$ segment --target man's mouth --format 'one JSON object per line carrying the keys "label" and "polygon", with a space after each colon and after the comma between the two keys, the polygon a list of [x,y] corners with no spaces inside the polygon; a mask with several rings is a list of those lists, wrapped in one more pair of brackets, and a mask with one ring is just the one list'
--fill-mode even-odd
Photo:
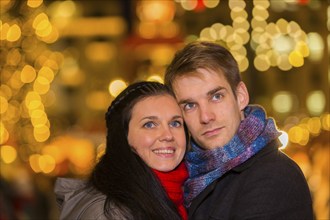
{"label": "man's mouth", "polygon": [[202,132],[202,136],[209,137],[219,134],[221,129],[223,128],[221,127],[217,127],[219,128],[210,129],[206,131],[203,133]]}

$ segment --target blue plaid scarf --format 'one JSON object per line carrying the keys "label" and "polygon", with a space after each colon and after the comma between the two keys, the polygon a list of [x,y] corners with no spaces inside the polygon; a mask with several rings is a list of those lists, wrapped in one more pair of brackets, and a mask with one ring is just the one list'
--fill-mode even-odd
{"label": "blue plaid scarf", "polygon": [[191,151],[186,154],[185,158],[189,174],[189,178],[185,183],[185,190],[184,194],[185,198],[185,206],[189,207],[192,200],[206,188],[211,183],[233,168],[243,163],[257,153],[269,143],[280,135],[280,133],[276,128],[274,120],[266,117],[265,111],[260,106],[250,105],[244,109],[245,119],[240,124],[237,132],[231,140],[225,145],[221,147],[209,150],[202,150],[193,140],[191,143],[192,147]]}

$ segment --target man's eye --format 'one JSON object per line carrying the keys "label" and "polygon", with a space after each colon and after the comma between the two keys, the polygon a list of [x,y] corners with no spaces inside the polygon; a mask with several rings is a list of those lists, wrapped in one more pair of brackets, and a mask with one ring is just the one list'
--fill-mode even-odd
{"label": "man's eye", "polygon": [[183,109],[186,110],[190,110],[194,108],[195,106],[195,104],[193,103],[188,103],[186,104],[185,104]]}
{"label": "man's eye", "polygon": [[170,123],[170,127],[176,127],[174,128],[181,127],[182,123],[181,121],[173,121],[171,122]]}
{"label": "man's eye", "polygon": [[143,127],[148,128],[152,128],[156,126],[157,125],[153,122],[146,122],[143,126]]}
{"label": "man's eye", "polygon": [[216,100],[215,101],[219,100],[224,96],[222,94],[218,93],[217,93],[212,96],[212,100]]}

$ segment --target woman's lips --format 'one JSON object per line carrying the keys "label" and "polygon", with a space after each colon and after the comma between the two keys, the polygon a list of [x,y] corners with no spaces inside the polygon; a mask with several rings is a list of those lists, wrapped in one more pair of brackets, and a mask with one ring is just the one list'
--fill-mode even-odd
{"label": "woman's lips", "polygon": [[172,157],[174,155],[175,151],[175,149],[173,148],[158,148],[160,149],[156,149],[152,150],[152,152],[159,156],[169,158],[167,157]]}

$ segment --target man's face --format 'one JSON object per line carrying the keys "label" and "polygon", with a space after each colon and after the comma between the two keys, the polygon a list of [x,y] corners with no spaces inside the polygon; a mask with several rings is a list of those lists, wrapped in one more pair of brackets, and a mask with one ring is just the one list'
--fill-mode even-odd
{"label": "man's face", "polygon": [[245,85],[242,81],[236,88],[236,98],[222,71],[217,72],[207,69],[198,69],[196,73],[189,74],[177,77],[174,81],[173,88],[178,102],[183,113],[183,116],[192,137],[199,146],[205,149],[213,149],[218,147],[222,147],[230,141],[235,134],[241,121],[244,117],[242,111],[248,103],[249,99],[247,90]]}

